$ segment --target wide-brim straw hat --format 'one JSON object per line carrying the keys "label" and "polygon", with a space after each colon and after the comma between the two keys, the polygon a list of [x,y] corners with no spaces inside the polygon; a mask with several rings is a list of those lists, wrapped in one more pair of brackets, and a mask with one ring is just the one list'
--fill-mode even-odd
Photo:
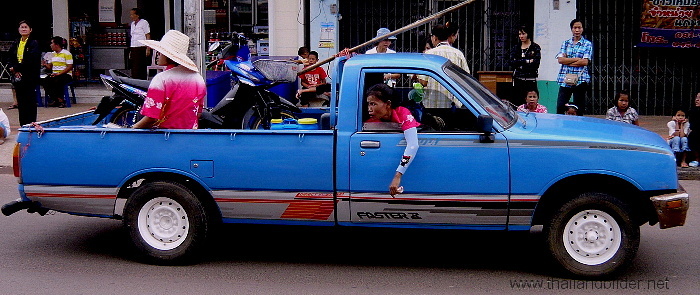
{"label": "wide-brim straw hat", "polygon": [[143,44],[163,54],[175,62],[195,72],[200,72],[196,65],[187,55],[189,44],[189,37],[181,32],[174,30],[170,30],[162,37],[161,41],[149,40],[138,40]]}

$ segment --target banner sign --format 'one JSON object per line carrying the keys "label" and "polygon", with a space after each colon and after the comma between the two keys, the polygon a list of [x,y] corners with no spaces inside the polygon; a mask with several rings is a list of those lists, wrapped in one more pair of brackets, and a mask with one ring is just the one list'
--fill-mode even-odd
{"label": "banner sign", "polygon": [[662,47],[685,48],[700,48],[700,0],[643,0],[642,14],[640,23],[641,29],[641,34],[638,46],[643,47]]}
{"label": "banner sign", "polygon": [[116,22],[115,5],[115,0],[99,0],[98,4],[99,6],[98,17],[98,21],[100,22],[104,22],[111,23]]}

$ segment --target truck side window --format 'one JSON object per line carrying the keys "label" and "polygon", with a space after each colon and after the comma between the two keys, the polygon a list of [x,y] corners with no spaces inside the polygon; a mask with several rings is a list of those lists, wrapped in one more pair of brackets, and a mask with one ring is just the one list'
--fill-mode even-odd
{"label": "truck side window", "polygon": [[[432,78],[425,75],[408,73],[401,75],[393,89],[392,108],[401,107],[408,109],[416,120],[421,123],[419,133],[436,132],[464,132],[476,130],[476,116],[469,110],[463,107],[461,103],[442,85]],[[383,73],[373,73],[365,73],[362,96],[362,130],[376,132],[401,132],[400,125],[387,118],[381,120],[373,119],[369,114],[367,98],[367,92],[372,86],[383,82]],[[453,105],[452,101],[458,102]]]}

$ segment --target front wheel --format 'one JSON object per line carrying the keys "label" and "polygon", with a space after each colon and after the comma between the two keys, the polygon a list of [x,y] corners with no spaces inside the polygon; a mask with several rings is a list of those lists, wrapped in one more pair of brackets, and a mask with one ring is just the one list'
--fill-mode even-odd
{"label": "front wheel", "polygon": [[585,277],[605,277],[613,275],[628,266],[635,256],[638,248],[640,239],[639,228],[634,222],[626,205],[617,199],[609,195],[600,193],[586,193],[568,202],[555,213],[549,226],[546,230],[547,245],[554,261],[565,270],[575,275]]}
{"label": "front wheel", "polygon": [[204,206],[190,190],[178,183],[158,181],[144,184],[134,192],[127,202],[125,208],[124,223],[136,248],[149,259],[156,263],[164,264],[181,262],[193,258],[203,245],[209,232],[209,220]]}

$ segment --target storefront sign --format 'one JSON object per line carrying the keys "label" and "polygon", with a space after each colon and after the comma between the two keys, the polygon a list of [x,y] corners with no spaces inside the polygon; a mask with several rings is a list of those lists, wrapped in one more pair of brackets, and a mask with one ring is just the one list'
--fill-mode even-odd
{"label": "storefront sign", "polygon": [[700,48],[700,0],[643,0],[643,5],[641,19],[641,34],[638,46],[645,47],[663,47],[686,48]]}
{"label": "storefront sign", "polygon": [[115,0],[99,0],[99,13],[98,18],[99,22],[103,22],[112,23],[116,22],[115,5]]}
{"label": "storefront sign", "polygon": [[321,22],[321,29],[319,41],[319,48],[335,48],[335,23],[331,22]]}

